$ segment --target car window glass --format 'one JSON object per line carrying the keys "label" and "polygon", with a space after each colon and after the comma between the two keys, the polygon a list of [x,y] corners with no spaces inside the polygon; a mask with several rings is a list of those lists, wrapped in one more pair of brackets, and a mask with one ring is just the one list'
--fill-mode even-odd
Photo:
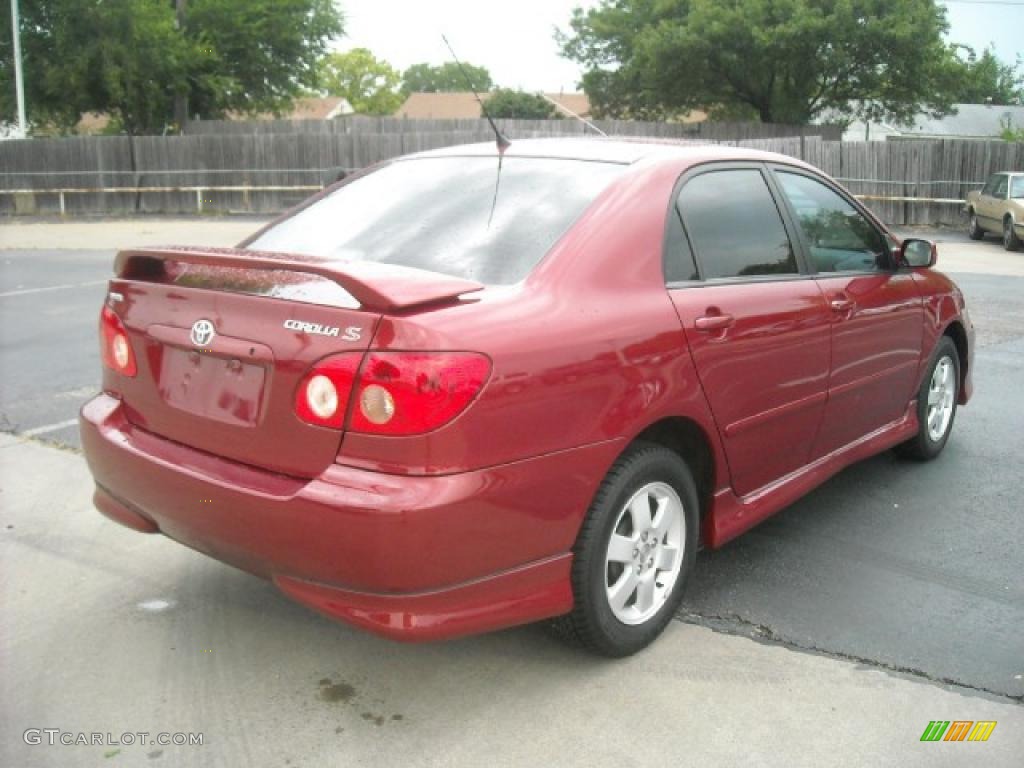
{"label": "car window glass", "polygon": [[995,188],[992,194],[996,199],[1005,199],[1007,195],[1008,179],[1006,176],[1000,176],[995,186]]}
{"label": "car window glass", "polygon": [[991,196],[1000,177],[998,174],[993,174],[987,180],[981,192],[982,195]]}
{"label": "car window glass", "polygon": [[603,162],[505,156],[499,180],[496,156],[420,158],[394,162],[353,180],[265,231],[247,246],[252,250],[290,252],[341,261],[368,261],[412,267],[470,279],[487,284],[508,284],[522,280],[604,189],[627,167]]}
{"label": "car window glass", "polygon": [[684,281],[693,281],[699,278],[693,254],[685,233],[677,210],[673,208],[669,213],[669,218],[665,252],[665,278],[668,283]]}
{"label": "car window glass", "polygon": [[771,193],[760,171],[751,169],[736,169],[704,173],[687,182],[678,196],[677,204],[704,277],[711,278],[788,274],[796,274],[798,270],[794,251]]}
{"label": "car window glass", "polygon": [[1014,199],[1024,199],[1024,176],[1017,176],[1012,178],[1010,197]]}
{"label": "car window glass", "polygon": [[808,247],[812,262],[818,272],[871,271],[887,266],[885,239],[869,220],[840,195],[823,183],[803,175],[779,171],[777,176],[784,193],[795,211],[797,220]]}

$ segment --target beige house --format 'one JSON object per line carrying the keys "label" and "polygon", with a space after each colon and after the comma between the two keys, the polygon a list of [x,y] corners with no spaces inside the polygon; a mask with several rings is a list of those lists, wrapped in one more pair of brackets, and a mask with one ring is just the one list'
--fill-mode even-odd
{"label": "beige house", "polygon": [[[415,92],[410,94],[394,116],[412,119],[477,119],[481,117],[480,107],[473,92]],[[582,117],[588,117],[590,113],[590,105],[587,96],[582,93],[546,93],[547,97],[573,113]],[[490,97],[491,93],[486,92],[479,94],[484,101]]]}

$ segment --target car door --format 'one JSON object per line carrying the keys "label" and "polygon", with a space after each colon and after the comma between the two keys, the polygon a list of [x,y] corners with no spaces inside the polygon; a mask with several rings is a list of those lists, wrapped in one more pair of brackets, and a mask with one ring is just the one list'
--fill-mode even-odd
{"label": "car door", "polygon": [[824,418],[812,452],[812,458],[824,456],[903,416],[915,391],[923,340],[924,306],[910,271],[894,269],[891,245],[882,230],[852,200],[824,178],[810,171],[773,165],[773,176],[797,228],[806,260],[829,307],[832,321],[831,364]]}
{"label": "car door", "polygon": [[670,214],[665,268],[671,297],[685,331],[700,382],[711,409],[726,452],[733,489],[740,495],[748,494],[807,464],[823,411],[828,378],[830,312],[814,280],[803,273],[799,255],[769,187],[765,168],[759,163],[703,166],[681,179]]}
{"label": "car door", "polygon": [[1000,201],[1006,197],[1007,187],[1007,178],[1005,174],[993,174],[986,183],[980,194],[975,210],[979,224],[982,228],[992,232],[1001,232],[1001,217],[998,209]]}

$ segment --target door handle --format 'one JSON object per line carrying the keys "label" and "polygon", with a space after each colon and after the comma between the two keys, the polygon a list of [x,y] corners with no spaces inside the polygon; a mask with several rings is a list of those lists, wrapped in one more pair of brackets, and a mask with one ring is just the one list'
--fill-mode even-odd
{"label": "door handle", "polygon": [[855,304],[853,300],[843,297],[840,297],[830,300],[830,306],[833,311],[839,313],[845,313],[853,310]]}
{"label": "door handle", "polygon": [[716,314],[718,315],[701,316],[696,318],[695,323],[695,329],[702,331],[710,331],[726,329],[734,324],[735,320],[733,316],[729,314]]}

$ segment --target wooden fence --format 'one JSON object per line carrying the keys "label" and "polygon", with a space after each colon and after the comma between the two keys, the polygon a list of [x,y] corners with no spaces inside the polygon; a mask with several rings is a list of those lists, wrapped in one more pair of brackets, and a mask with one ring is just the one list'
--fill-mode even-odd
{"label": "wooden fence", "polygon": [[[486,132],[490,130],[488,123],[481,119],[416,119],[385,117],[352,116],[330,120],[193,121],[187,124],[185,133],[189,135],[233,135],[294,133],[343,134],[401,134]],[[618,120],[595,120],[590,123],[609,135],[730,141],[805,136],[818,136],[827,140],[841,140],[842,128],[836,125],[799,125],[741,122],[672,123]],[[497,120],[499,127],[512,138],[530,135],[583,135],[595,132],[581,121],[566,118],[551,120]]]}
{"label": "wooden fence", "polygon": [[[0,214],[66,213],[70,215],[112,213],[279,212],[336,177],[338,169],[355,169],[402,154],[456,144],[493,140],[487,127],[474,120],[466,130],[352,132],[344,133],[314,132],[227,134],[207,133],[168,137],[83,137],[0,142]],[[875,197],[962,199],[996,170],[1024,171],[1024,145],[998,141],[934,140],[874,142],[837,142],[814,136],[732,140],[720,142],[764,149],[805,160],[841,180],[854,194]],[[896,225],[959,223],[961,207],[954,203],[888,202],[869,199],[868,204],[885,220]],[[516,138],[554,135],[549,124],[583,127],[575,121],[547,121],[548,130],[519,128]],[[81,190],[60,195],[46,190]],[[674,137],[660,136],[654,138],[670,142]]]}

